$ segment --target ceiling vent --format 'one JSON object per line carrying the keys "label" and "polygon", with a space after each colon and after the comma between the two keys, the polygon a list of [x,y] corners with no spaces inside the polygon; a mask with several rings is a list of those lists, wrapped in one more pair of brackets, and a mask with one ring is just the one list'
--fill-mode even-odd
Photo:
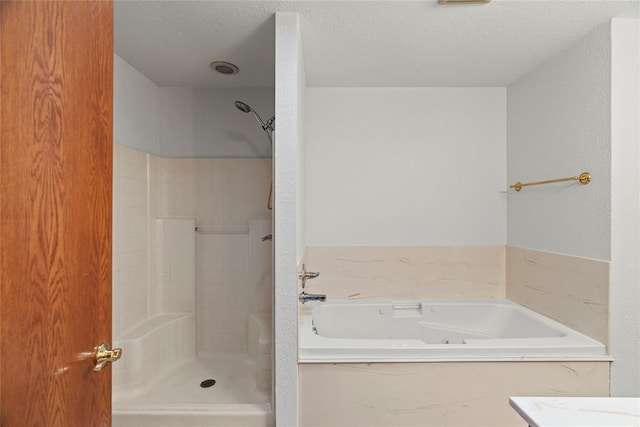
{"label": "ceiling vent", "polygon": [[221,74],[228,75],[234,75],[239,72],[239,68],[234,64],[224,61],[215,61],[210,63],[210,68],[217,72]]}

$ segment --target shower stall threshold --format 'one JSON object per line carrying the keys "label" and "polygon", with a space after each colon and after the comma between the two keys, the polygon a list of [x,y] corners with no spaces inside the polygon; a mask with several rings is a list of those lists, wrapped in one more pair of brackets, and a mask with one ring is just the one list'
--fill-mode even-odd
{"label": "shower stall threshold", "polygon": [[161,406],[144,408],[118,409],[113,411],[113,427],[194,427],[213,426],[236,427],[269,427],[273,426],[270,404],[266,404],[226,404],[192,405],[185,404],[166,407]]}
{"label": "shower stall threshold", "polygon": [[[269,427],[273,425],[269,391],[257,388],[255,384],[255,365],[244,355],[228,355],[196,358],[172,370],[157,374],[153,381],[143,389],[121,393],[115,389],[113,399],[113,427],[145,426],[166,427],[186,427],[216,425],[234,427]],[[204,388],[200,384],[206,380],[215,380],[215,385]]]}

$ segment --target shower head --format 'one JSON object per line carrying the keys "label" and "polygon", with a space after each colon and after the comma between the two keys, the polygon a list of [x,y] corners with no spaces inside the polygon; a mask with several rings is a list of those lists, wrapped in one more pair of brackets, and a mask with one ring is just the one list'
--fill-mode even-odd
{"label": "shower head", "polygon": [[235,101],[235,106],[241,111],[245,113],[249,113],[253,111],[253,109],[247,104],[241,101]]}
{"label": "shower head", "polygon": [[[256,111],[250,106],[242,101],[236,100],[234,104],[236,108],[245,113],[251,113],[264,131],[267,135],[270,143],[273,147],[273,136],[274,128],[275,116],[271,117],[266,123],[262,120]],[[270,212],[272,209],[272,201],[273,181],[270,187],[267,205],[267,208]],[[263,241],[268,238],[270,239],[271,235],[269,235],[262,239]]]}
{"label": "shower head", "polygon": [[241,101],[235,101],[235,106],[241,111],[245,113],[251,113],[261,126],[263,130],[268,131],[266,130],[274,131],[275,116],[271,118],[265,123],[258,114],[252,107],[245,103]]}

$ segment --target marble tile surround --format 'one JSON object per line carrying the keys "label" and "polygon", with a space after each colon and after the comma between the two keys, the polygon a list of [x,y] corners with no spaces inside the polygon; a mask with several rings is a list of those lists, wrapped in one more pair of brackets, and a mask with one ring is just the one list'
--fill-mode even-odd
{"label": "marble tile surround", "polygon": [[351,299],[376,298],[505,298],[505,246],[368,246],[366,247],[307,247],[303,259],[308,271],[319,271],[321,276],[307,282],[307,292],[327,294],[331,298]]}
{"label": "marble tile surround", "polygon": [[299,366],[300,427],[335,427],[438,426],[523,426],[527,425],[509,405],[509,396],[609,396],[609,362],[448,362],[442,363],[305,364]]}
{"label": "marble tile surround", "polygon": [[[483,362],[327,364],[299,364],[300,426],[309,426],[464,426],[469,425],[526,426],[525,422],[509,407],[508,398],[515,395],[560,396],[609,396],[609,362],[573,362]],[[608,262],[508,247],[309,247],[303,258],[308,271],[319,271],[321,276],[308,282],[307,292],[327,293],[332,298],[508,298],[555,319],[604,343],[608,343]]]}
{"label": "marble tile surround", "polygon": [[507,246],[407,246],[337,247],[307,247],[303,259],[308,271],[319,271],[321,276],[307,282],[306,292],[327,294],[330,298],[349,299],[376,298],[507,298],[564,324],[605,344],[609,343],[609,262],[566,255]]}
{"label": "marble tile surround", "polygon": [[515,247],[507,247],[506,258],[506,278],[507,282],[506,297],[511,300],[534,310],[608,345],[609,337],[609,262]]}

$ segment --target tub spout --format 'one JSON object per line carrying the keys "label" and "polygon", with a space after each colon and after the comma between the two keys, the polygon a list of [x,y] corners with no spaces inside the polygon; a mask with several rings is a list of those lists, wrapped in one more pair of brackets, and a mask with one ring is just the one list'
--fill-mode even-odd
{"label": "tub spout", "polygon": [[303,291],[303,292],[299,294],[299,301],[303,304],[310,301],[316,301],[325,302],[326,300],[326,295],[322,294],[310,294]]}

